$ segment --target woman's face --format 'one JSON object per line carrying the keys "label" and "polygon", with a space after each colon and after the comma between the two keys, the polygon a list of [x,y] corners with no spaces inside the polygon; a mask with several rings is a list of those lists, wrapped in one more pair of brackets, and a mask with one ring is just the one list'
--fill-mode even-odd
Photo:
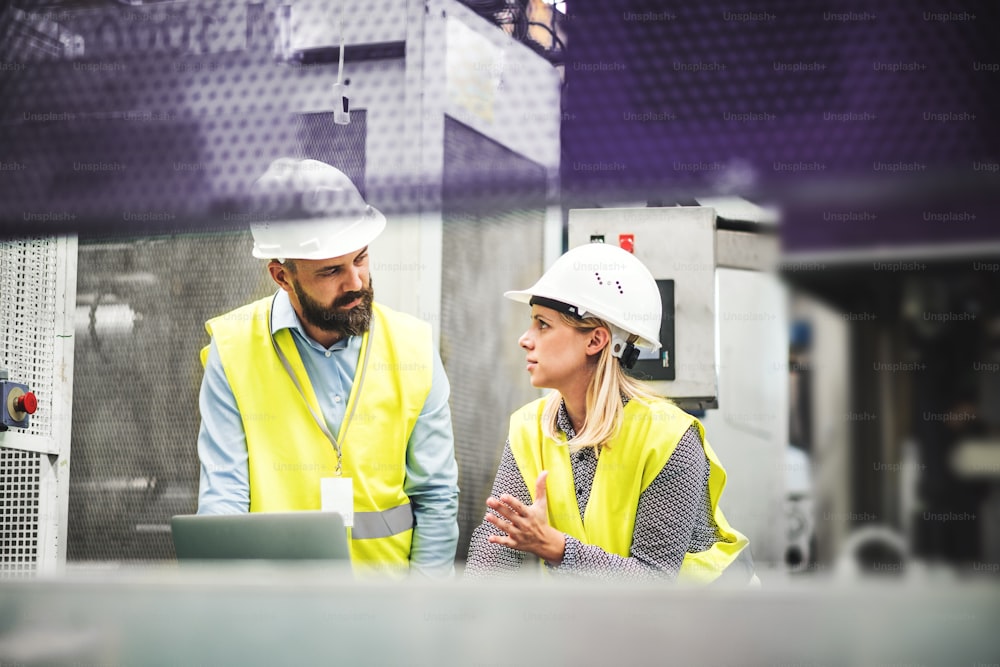
{"label": "woman's face", "polygon": [[577,383],[588,378],[590,371],[589,361],[594,354],[587,351],[594,331],[576,329],[564,323],[558,311],[534,304],[531,313],[531,326],[523,333],[518,342],[526,352],[527,370],[531,377],[531,384],[537,388],[552,388],[560,391],[572,383]]}

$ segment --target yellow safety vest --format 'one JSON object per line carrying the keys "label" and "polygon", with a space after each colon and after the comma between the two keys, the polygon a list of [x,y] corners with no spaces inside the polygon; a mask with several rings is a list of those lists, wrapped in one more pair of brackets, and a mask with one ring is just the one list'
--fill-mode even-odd
{"label": "yellow safety vest", "polygon": [[[372,325],[362,342],[358,369],[346,407],[345,420],[335,435],[342,448],[342,475],[353,479],[354,527],[349,530],[351,558],[355,572],[404,569],[408,567],[414,519],[409,499],[403,491],[407,442],[431,388],[433,358],[430,326],[414,317],[374,304]],[[321,508],[320,478],[335,476],[337,452],[311,415],[306,400],[317,415],[323,415],[289,329],[281,329],[273,337],[290,364],[306,397],[299,393],[274,350],[270,334],[271,296],[208,321],[206,327],[215,344],[242,418],[247,443],[251,512],[317,510]],[[202,350],[202,364],[207,359],[208,347]],[[360,373],[366,373],[360,396]]]}
{"label": "yellow safety vest", "polygon": [[549,471],[546,487],[549,523],[554,527],[586,544],[596,545],[608,552],[624,557],[629,557],[640,495],[659,474],[683,435],[693,423],[698,427],[710,465],[709,492],[712,513],[719,530],[718,542],[706,551],[686,554],[678,575],[678,581],[705,583],[713,582],[740,554],[748,545],[748,539],[730,526],[718,504],[725,485],[726,473],[713,450],[704,438],[704,428],[698,420],[663,399],[647,402],[634,398],[625,405],[621,430],[601,451],[588,502],[582,520],[578,507],[568,446],[564,435],[559,431],[559,442],[545,437],[542,431],[542,417],[546,398],[541,398],[517,410],[510,419],[510,444],[515,460],[534,501],[536,479],[542,470]]}

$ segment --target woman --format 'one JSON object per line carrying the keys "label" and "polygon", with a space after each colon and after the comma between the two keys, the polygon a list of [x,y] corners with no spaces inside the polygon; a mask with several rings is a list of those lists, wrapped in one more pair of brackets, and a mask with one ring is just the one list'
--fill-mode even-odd
{"label": "woman", "polygon": [[550,572],[609,578],[664,578],[708,583],[724,577],[746,583],[755,581],[746,538],[730,527],[718,505],[726,476],[698,421],[624,373],[638,358],[638,346],[657,351],[661,306],[656,282],[643,264],[629,252],[606,244],[587,244],[566,252],[529,290],[505,292],[506,297],[531,305],[531,327],[520,337],[533,387],[552,389],[547,396],[526,405],[511,416],[509,433],[484,520],[472,535],[465,573],[469,577],[489,576],[519,570],[528,553],[539,557]]}

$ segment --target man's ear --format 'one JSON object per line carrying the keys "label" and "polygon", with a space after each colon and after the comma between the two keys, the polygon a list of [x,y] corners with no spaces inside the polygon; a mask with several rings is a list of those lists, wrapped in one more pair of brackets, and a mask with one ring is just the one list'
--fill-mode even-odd
{"label": "man's ear", "polygon": [[271,277],[281,288],[287,292],[291,293],[293,288],[289,280],[290,268],[275,260],[271,260],[267,267]]}
{"label": "man's ear", "polygon": [[611,337],[610,333],[606,327],[597,327],[590,332],[585,351],[588,356],[592,356],[598,354],[610,343]]}

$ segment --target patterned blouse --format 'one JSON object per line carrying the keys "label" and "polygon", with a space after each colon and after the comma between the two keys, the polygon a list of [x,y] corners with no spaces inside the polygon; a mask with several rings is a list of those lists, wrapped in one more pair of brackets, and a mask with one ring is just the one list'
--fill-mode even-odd
{"label": "patterned blouse", "polygon": [[[586,545],[567,534],[563,560],[559,566],[545,565],[551,573],[606,579],[635,580],[660,578],[675,579],[685,555],[706,550],[717,541],[717,528],[711,515],[708,485],[710,468],[697,426],[692,425],[685,433],[662,470],[640,496],[629,557],[609,553],[595,545]],[[535,556],[487,541],[488,536],[503,534],[485,519],[472,535],[465,570],[465,577],[482,578],[509,575],[519,570],[526,560],[538,560]],[[509,440],[505,445],[492,491],[494,498],[506,493],[528,505],[532,504],[530,494],[512,453]],[[587,447],[570,456],[580,515],[584,515],[598,464],[593,448]],[[576,435],[562,403],[556,423],[570,441]]]}

